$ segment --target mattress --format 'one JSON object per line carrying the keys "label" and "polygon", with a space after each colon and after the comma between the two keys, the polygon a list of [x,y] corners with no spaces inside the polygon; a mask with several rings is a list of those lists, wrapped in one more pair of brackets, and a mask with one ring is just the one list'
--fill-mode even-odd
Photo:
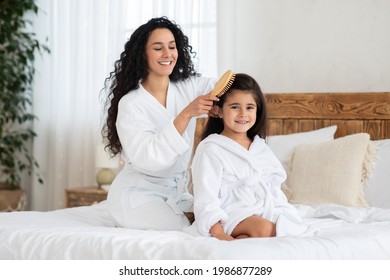
{"label": "mattress", "polygon": [[56,260],[202,260],[347,260],[390,260],[390,209],[374,208],[353,208],[336,205],[323,205],[319,206],[295,205],[303,219],[304,223],[317,230],[316,234],[294,237],[254,238],[229,241],[221,241],[211,237],[196,236],[184,231],[170,231],[138,230],[116,227],[106,211],[106,202],[104,201],[96,205],[70,208],[44,212],[28,211],[22,212],[0,213],[0,259],[7,260]]}

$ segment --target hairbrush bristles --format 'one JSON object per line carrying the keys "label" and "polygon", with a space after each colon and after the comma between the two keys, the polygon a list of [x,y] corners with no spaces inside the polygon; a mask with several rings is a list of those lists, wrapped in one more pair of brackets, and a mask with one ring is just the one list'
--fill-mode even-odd
{"label": "hairbrush bristles", "polygon": [[235,77],[235,74],[233,74],[229,80],[227,84],[217,96],[218,97],[220,97],[227,92],[232,85],[234,81]]}
{"label": "hairbrush bristles", "polygon": [[223,74],[216,84],[211,94],[212,95],[219,97],[223,95],[232,85],[234,81],[235,77],[235,75],[230,69]]}

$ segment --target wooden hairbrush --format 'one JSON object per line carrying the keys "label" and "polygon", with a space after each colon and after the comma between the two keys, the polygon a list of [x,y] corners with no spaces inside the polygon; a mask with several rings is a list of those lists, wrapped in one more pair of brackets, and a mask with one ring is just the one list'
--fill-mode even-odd
{"label": "wooden hairbrush", "polygon": [[235,75],[232,70],[227,70],[221,77],[217,82],[214,88],[211,93],[211,95],[219,97],[223,95],[231,86],[235,78]]}

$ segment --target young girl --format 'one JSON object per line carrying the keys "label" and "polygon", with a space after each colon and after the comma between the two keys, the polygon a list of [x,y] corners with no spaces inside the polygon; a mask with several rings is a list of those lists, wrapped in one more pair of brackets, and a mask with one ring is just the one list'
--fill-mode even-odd
{"label": "young girl", "polygon": [[259,237],[267,237],[302,234],[307,228],[300,224],[300,218],[295,208],[289,204],[281,189],[281,184],[286,178],[286,174],[281,164],[264,141],[267,129],[267,115],[265,99],[257,82],[251,77],[245,74],[236,74],[235,80],[229,90],[222,96],[217,104],[219,109],[219,118],[209,118],[201,142],[198,146],[194,157],[192,166],[194,189],[194,202],[195,224],[202,235],[210,235],[221,240],[231,240],[236,238]]}

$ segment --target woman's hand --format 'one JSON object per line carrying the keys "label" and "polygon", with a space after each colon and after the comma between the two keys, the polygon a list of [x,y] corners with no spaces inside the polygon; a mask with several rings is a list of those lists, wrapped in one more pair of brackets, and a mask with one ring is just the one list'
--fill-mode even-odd
{"label": "woman's hand", "polygon": [[177,130],[181,134],[183,134],[188,125],[191,118],[200,116],[205,114],[209,114],[210,111],[213,107],[214,102],[219,100],[219,98],[208,94],[207,95],[203,95],[196,98],[183,109],[174,120],[174,124]]}
{"label": "woman's hand", "polygon": [[204,114],[208,114],[213,108],[214,102],[219,101],[218,97],[207,94],[208,95],[203,95],[196,98],[190,103],[187,106],[183,111],[183,113],[187,115],[191,118],[192,117],[196,117]]}
{"label": "woman's hand", "polygon": [[219,115],[219,107],[217,105],[213,105],[212,109],[209,111],[208,116],[213,118],[217,118],[219,117],[218,113]]}

